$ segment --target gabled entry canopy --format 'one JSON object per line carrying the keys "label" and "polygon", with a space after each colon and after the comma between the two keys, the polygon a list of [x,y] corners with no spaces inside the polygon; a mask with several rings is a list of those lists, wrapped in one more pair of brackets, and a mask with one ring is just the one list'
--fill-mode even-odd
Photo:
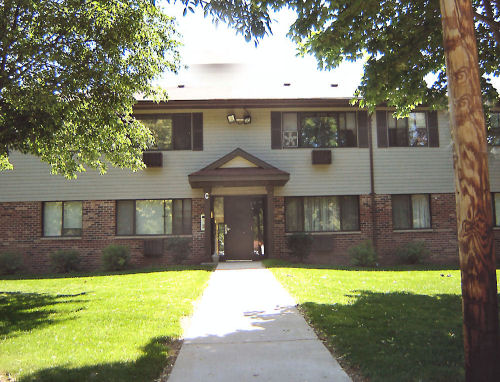
{"label": "gabled entry canopy", "polygon": [[188,178],[192,188],[207,188],[219,186],[234,187],[261,186],[282,186],[288,182],[290,174],[277,168],[239,148],[238,148],[202,169],[189,175]]}

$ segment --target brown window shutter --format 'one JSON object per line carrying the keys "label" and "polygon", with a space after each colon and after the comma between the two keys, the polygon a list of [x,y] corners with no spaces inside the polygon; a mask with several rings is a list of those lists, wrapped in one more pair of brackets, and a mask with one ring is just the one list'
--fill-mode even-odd
{"label": "brown window shutter", "polygon": [[194,113],[192,114],[193,122],[192,120],[193,126],[193,143],[192,150],[195,151],[202,151],[203,149],[203,114],[201,113]]}
{"label": "brown window shutter", "polygon": [[271,148],[274,149],[282,149],[282,134],[281,121],[282,115],[281,117],[281,112],[271,112]]}
{"label": "brown window shutter", "polygon": [[428,114],[428,121],[429,143],[429,147],[439,147],[439,139],[438,124],[438,120],[437,111],[430,111]]}
{"label": "brown window shutter", "polygon": [[363,148],[368,148],[369,146],[369,136],[368,132],[369,126],[368,115],[367,111],[360,111],[357,113],[358,127],[358,147]]}
{"label": "brown window shutter", "polygon": [[377,111],[376,113],[377,131],[377,141],[378,147],[388,147],[387,121],[387,112],[385,111]]}

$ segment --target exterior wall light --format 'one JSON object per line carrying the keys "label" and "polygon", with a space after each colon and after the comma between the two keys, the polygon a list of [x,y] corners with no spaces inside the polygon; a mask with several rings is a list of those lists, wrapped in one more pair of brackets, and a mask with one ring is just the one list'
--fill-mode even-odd
{"label": "exterior wall light", "polygon": [[251,122],[251,116],[248,114],[247,114],[242,118],[237,118],[235,114],[234,113],[232,114],[227,115],[227,119],[228,123],[233,124],[233,123],[240,124],[250,124]]}

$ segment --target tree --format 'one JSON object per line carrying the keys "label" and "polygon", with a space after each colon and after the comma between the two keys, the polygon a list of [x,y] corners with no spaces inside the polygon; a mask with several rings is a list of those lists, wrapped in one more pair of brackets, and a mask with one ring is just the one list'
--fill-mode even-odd
{"label": "tree", "polygon": [[17,150],[23,153],[36,155],[51,165],[53,172],[72,177],[89,167],[105,172],[107,163],[136,170],[142,168],[142,151],[153,140],[150,131],[132,117],[132,107],[138,94],[150,97],[165,98],[164,92],[152,85],[152,81],[167,70],[177,71],[179,61],[174,23],[153,0],[1,0],[0,8],[0,170],[11,169],[8,157],[9,151]]}
{"label": "tree", "polygon": [[[323,68],[335,67],[344,59],[355,60],[367,55],[364,75],[357,94],[363,97],[360,103],[373,110],[377,104],[384,102],[395,107],[397,114],[404,115],[421,103],[440,107],[449,91],[450,118],[454,149],[454,158],[460,263],[462,274],[462,292],[464,323],[465,368],[467,381],[499,381],[500,349],[498,334],[498,311],[491,201],[487,160],[486,127],[481,99],[491,102],[498,101],[498,93],[485,78],[485,74],[500,75],[500,1],[440,0],[440,7],[434,1],[347,1],[256,1],[232,0],[229,8],[225,2],[214,0],[204,5],[207,13],[234,26],[249,39],[262,36],[270,31],[269,7],[276,9],[286,5],[297,10],[298,17],[290,32],[302,52],[314,54]],[[437,79],[431,87],[427,87],[424,77],[428,74],[437,74]],[[201,4],[199,0],[184,0],[187,8]]]}
{"label": "tree", "polygon": [[[315,55],[320,69],[334,69],[344,60],[353,61],[365,58],[364,74],[356,95],[361,98],[360,103],[372,110],[377,105],[384,103],[394,107],[399,116],[405,116],[415,107],[421,104],[443,108],[447,106],[445,61],[439,2],[428,0],[345,0],[327,1],[319,0],[301,1],[266,0],[262,1],[244,0],[221,1],[181,0],[189,10],[199,5],[218,22],[225,22],[231,25],[248,40],[256,41],[272,31],[272,18],[269,11],[287,7],[297,12],[297,19],[290,28],[289,37],[297,43],[299,53]],[[481,76],[486,75],[500,76],[500,0],[473,0]],[[499,101],[498,93],[487,78],[481,77],[483,97],[490,102]],[[429,87],[425,79],[434,79]]]}

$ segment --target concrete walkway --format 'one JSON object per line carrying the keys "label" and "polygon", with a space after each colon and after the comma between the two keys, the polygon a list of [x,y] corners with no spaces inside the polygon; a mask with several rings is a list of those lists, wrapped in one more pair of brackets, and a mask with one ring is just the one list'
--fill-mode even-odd
{"label": "concrete walkway", "polygon": [[270,271],[257,262],[235,262],[233,263],[220,263],[210,280],[209,284],[195,310],[185,334],[185,339],[168,381],[173,382],[256,382],[260,381],[279,382],[351,381],[305,321],[295,307],[295,302],[276,280]]}

